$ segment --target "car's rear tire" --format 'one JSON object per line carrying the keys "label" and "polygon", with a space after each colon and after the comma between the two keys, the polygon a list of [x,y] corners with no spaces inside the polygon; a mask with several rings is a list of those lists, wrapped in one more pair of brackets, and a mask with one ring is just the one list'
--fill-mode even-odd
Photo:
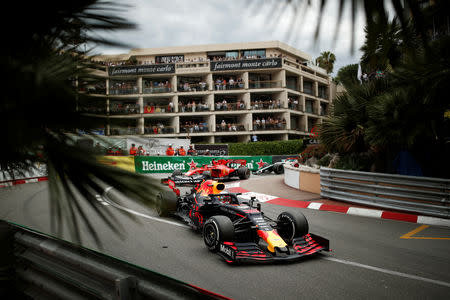
{"label": "car's rear tire", "polygon": [[177,204],[178,200],[178,198],[174,192],[170,190],[171,191],[162,191],[156,195],[155,208],[159,216],[166,216],[176,211]]}
{"label": "car's rear tire", "polygon": [[172,176],[178,176],[183,174],[184,173],[180,170],[177,169],[173,171]]}
{"label": "car's rear tire", "polygon": [[213,216],[206,221],[203,227],[203,236],[204,242],[208,249],[213,252],[218,252],[221,242],[230,241],[234,241],[235,233],[234,226],[230,218],[223,216]]}
{"label": "car's rear tire", "polygon": [[204,171],[202,174],[205,180],[209,180],[212,179],[212,176],[210,171]]}
{"label": "car's rear tire", "polygon": [[278,174],[283,174],[284,172],[284,165],[282,164],[278,164],[274,165],[274,169],[273,167],[275,173]]}
{"label": "car's rear tire", "polygon": [[309,227],[308,222],[305,216],[300,212],[290,213],[292,212],[282,212],[277,219],[277,230],[278,234],[282,237],[285,242],[291,243],[293,239],[299,237],[303,236],[309,232]]}
{"label": "car's rear tire", "polygon": [[245,167],[240,167],[237,171],[237,173],[238,177],[242,180],[244,180],[249,178],[251,173],[249,168]]}

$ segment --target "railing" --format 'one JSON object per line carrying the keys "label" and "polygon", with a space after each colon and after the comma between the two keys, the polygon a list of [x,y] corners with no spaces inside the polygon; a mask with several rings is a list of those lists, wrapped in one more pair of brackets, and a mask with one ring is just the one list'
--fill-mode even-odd
{"label": "railing", "polygon": [[110,128],[110,135],[130,135],[139,134],[140,132],[139,128],[134,127],[124,128],[118,127],[114,127],[116,128]]}
{"label": "railing", "polygon": [[224,84],[223,82],[214,82],[214,87],[216,91],[225,90],[237,90],[244,89],[245,86],[243,81],[238,81],[240,82],[235,82],[231,84],[229,83]]}
{"label": "railing", "polygon": [[202,123],[198,124],[190,125],[184,125],[180,126],[180,133],[198,133],[209,132],[209,130],[208,126]]}
{"label": "railing", "polygon": [[171,134],[175,133],[175,128],[171,126],[159,126],[155,125],[153,126],[148,126],[144,127],[144,134]]}
{"label": "railing", "polygon": [[168,104],[166,105],[148,105],[144,106],[144,114],[164,113],[170,113],[174,112],[172,107]]}
{"label": "railing", "polygon": [[215,103],[215,111],[227,111],[242,110],[246,110],[245,105],[243,102],[237,103],[228,103],[224,104],[224,103],[219,101]]}
{"label": "railing", "polygon": [[180,92],[195,92],[204,91],[208,91],[209,87],[209,86],[207,83],[203,82],[204,83],[190,84],[186,84],[178,85],[177,91]]}
{"label": "railing", "polygon": [[288,108],[292,110],[303,111],[303,105],[299,103],[292,102],[288,102]]}
{"label": "railing", "polygon": [[281,101],[277,100],[273,101],[251,101],[251,110],[257,110],[274,109],[278,109],[282,108]]}
{"label": "railing", "polygon": [[16,287],[19,296],[28,299],[112,299],[227,299],[220,295],[203,290],[194,286],[109,256],[15,225],[1,221],[0,226],[2,247],[6,249],[3,258],[8,264],[3,263],[2,268],[9,277],[3,276],[2,292],[8,292],[9,287],[12,296]]}
{"label": "railing", "polygon": [[320,168],[321,192],[321,196],[339,200],[391,209],[418,213],[440,217],[450,218],[450,180],[446,179],[412,176],[342,170],[326,168]]}
{"label": "railing", "polygon": [[111,104],[110,107],[109,113],[112,115],[117,114],[138,114],[140,113],[140,109],[139,105],[132,105],[128,104],[122,105],[124,104],[117,105]]}
{"label": "railing", "polygon": [[78,109],[79,111],[83,113],[96,114],[106,114],[106,108],[105,106],[99,107],[92,106],[90,107],[80,106]]}
{"label": "railing", "polygon": [[143,94],[147,94],[162,93],[168,93],[172,92],[172,88],[167,86],[156,86],[154,87],[143,87]]}
{"label": "railing", "polygon": [[252,89],[256,89],[273,88],[280,88],[282,83],[281,80],[273,81],[251,81],[250,79],[249,84],[249,88]]}
{"label": "railing", "polygon": [[282,130],[286,129],[286,124],[281,122],[281,121],[276,120],[278,121],[268,122],[267,121],[264,125],[262,122],[257,123],[259,122],[254,121],[253,126],[253,130],[255,131],[274,130]]}
{"label": "railing", "polygon": [[206,104],[201,103],[196,105],[179,103],[178,111],[181,112],[198,112],[209,111],[209,106]]}
{"label": "railing", "polygon": [[111,87],[109,90],[109,94],[112,95],[117,95],[134,94],[138,94],[138,88],[136,85],[135,87],[129,88],[119,88]]}
{"label": "railing", "polygon": [[216,132],[233,132],[242,131],[246,131],[246,128],[244,124],[231,124],[229,123],[224,125],[222,124],[216,124]]}

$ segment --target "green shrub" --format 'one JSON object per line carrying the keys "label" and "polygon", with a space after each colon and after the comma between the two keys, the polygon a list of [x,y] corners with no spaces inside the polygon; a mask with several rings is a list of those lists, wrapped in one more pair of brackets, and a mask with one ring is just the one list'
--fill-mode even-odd
{"label": "green shrub", "polygon": [[334,168],[339,169],[351,170],[358,171],[370,171],[371,166],[373,162],[374,161],[372,157],[371,157],[365,153],[358,154],[354,153],[351,154],[343,155],[339,157],[339,159],[334,167]]}
{"label": "green shrub", "polygon": [[285,155],[296,154],[300,153],[303,149],[303,140],[289,140],[287,141],[272,141],[262,142],[240,143],[229,143],[229,155],[234,156],[240,155],[244,156],[261,155]]}

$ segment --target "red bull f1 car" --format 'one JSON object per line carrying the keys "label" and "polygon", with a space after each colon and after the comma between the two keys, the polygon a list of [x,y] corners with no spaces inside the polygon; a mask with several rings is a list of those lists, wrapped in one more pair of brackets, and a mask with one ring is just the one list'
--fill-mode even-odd
{"label": "red bull f1 car", "polygon": [[227,263],[262,263],[295,261],[307,256],[323,251],[329,251],[329,241],[323,237],[310,233],[307,220],[301,212],[282,212],[275,221],[266,216],[261,210],[261,205],[255,198],[245,199],[238,193],[224,193],[225,184],[209,179],[196,184],[194,188],[184,196],[180,196],[180,191],[175,185],[174,181],[169,180],[168,184],[171,189],[160,192],[157,196],[156,209],[160,216],[176,215],[182,219],[194,229],[202,232],[204,243],[210,251],[218,253]]}
{"label": "red bull f1 car", "polygon": [[203,174],[210,176],[214,179],[228,179],[233,177],[237,177],[242,180],[249,178],[251,173],[250,169],[246,165],[246,160],[242,159],[222,159],[218,160],[212,160],[211,164],[207,165],[206,164],[198,168],[194,168],[183,174],[180,170],[175,170],[172,174],[171,179],[186,179],[194,177],[196,178]]}

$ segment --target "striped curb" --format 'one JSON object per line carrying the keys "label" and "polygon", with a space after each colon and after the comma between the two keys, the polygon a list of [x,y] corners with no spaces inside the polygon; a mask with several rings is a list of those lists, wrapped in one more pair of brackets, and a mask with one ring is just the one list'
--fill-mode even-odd
{"label": "striped curb", "polygon": [[377,218],[414,223],[450,227],[450,220],[435,217],[423,216],[412,214],[389,211],[379,210],[375,209],[361,208],[342,205],[334,205],[317,202],[288,199],[251,192],[240,187],[227,187],[227,191],[235,193],[242,193],[242,196],[255,196],[259,199],[263,199],[262,202],[289,207],[313,209],[315,210],[335,212],[358,216]]}
{"label": "striped curb", "polygon": [[37,177],[35,178],[28,178],[22,179],[12,180],[1,182],[0,183],[0,188],[11,186],[20,185],[18,184],[32,183],[44,181],[48,181],[48,177]]}

